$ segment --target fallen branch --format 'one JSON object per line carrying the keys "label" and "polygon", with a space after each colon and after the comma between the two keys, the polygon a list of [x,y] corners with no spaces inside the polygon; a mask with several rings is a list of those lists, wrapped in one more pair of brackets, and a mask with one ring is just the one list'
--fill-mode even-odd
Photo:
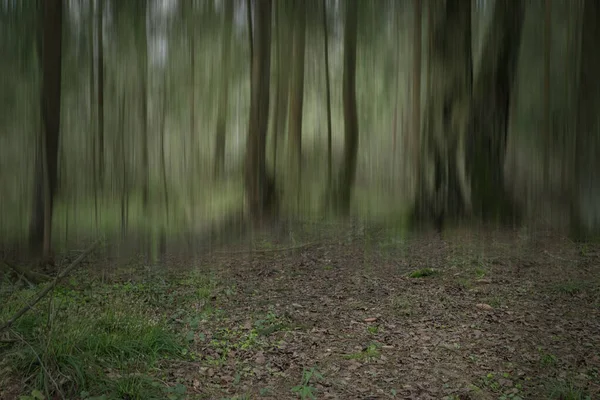
{"label": "fallen branch", "polygon": [[8,328],[18,319],[28,311],[32,308],[56,286],[58,282],[71,272],[80,262],[84,260],[87,255],[91,253],[102,240],[97,240],[75,259],[69,266],[56,276],[52,283],[51,283],[43,290],[40,293],[34,300],[32,303],[29,303],[19,311],[5,323],[0,327],[0,332],[1,332]]}
{"label": "fallen branch", "polygon": [[41,283],[49,280],[50,278],[49,276],[44,274],[29,270],[16,265],[14,265],[5,260],[2,260],[2,263],[15,272],[19,277],[24,278],[28,284],[32,285]]}

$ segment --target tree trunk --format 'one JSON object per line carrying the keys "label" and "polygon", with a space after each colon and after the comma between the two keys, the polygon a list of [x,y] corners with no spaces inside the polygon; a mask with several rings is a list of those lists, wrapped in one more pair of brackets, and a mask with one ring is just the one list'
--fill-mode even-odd
{"label": "tree trunk", "polygon": [[219,178],[224,171],[227,115],[230,72],[230,58],[232,38],[233,10],[233,1],[225,1],[225,10],[224,25],[221,49],[221,86],[219,95],[218,112],[216,130],[214,169],[214,175],[215,179]]}
{"label": "tree trunk", "polygon": [[[418,183],[418,195],[416,205],[416,217],[421,220],[434,219],[437,229],[441,231],[445,217],[456,218],[469,210],[469,197],[467,180],[464,164],[464,139],[466,135],[469,115],[468,113],[472,89],[471,13],[471,1],[449,1],[445,3],[430,4],[429,15],[430,33],[429,44],[428,87],[423,146],[420,166],[421,176]],[[441,21],[435,25],[434,17]]]}
{"label": "tree trunk", "polygon": [[97,138],[94,131],[95,119],[94,110],[95,90],[96,82],[95,78],[94,61],[95,50],[94,39],[94,2],[90,0],[89,9],[89,47],[90,51],[89,86],[90,131],[92,140],[92,171],[93,177],[92,181],[93,189],[95,223],[96,230],[98,227],[98,165]]}
{"label": "tree trunk", "polygon": [[256,0],[255,26],[252,62],[251,97],[248,136],[246,148],[246,158],[245,181],[249,214],[255,221],[259,221],[270,212],[275,200],[273,182],[267,175],[265,159],[266,147],[266,137],[268,125],[269,101],[270,59],[271,45],[271,0]]}
{"label": "tree trunk", "polygon": [[289,67],[291,55],[290,37],[290,33],[293,29],[293,21],[289,17],[285,2],[275,2],[276,11],[277,45],[277,69],[276,98],[273,112],[274,116],[272,149],[274,178],[276,178],[278,145],[279,140],[285,133],[287,117],[288,117],[288,99],[290,86]]}
{"label": "tree trunk", "polygon": [[42,66],[41,115],[42,113],[41,154],[37,165],[34,195],[34,206],[30,229],[30,237],[33,248],[39,250],[42,246],[44,259],[49,257],[51,252],[51,231],[53,204],[57,183],[57,163],[60,128],[61,76],[62,46],[62,0],[45,0],[43,4],[43,27]]}
{"label": "tree trunk", "polygon": [[163,187],[165,207],[167,222],[169,222],[169,206],[168,187],[166,169],[166,157],[165,153],[166,131],[166,114],[167,106],[166,108],[167,98],[167,73],[165,70],[163,78],[163,94],[161,116],[161,125],[160,129],[161,133],[161,142],[160,146],[161,156],[161,166],[163,182]]}
{"label": "tree trunk", "polygon": [[327,112],[327,164],[328,190],[331,190],[332,186],[332,132],[331,109],[331,98],[330,87],[329,70],[328,31],[327,18],[326,1],[322,0],[323,24],[324,52],[325,71]]}
{"label": "tree trunk", "polygon": [[120,97],[119,118],[120,140],[121,161],[122,167],[121,210],[121,229],[122,237],[125,237],[127,230],[129,198],[129,187],[127,165],[127,154],[125,142],[125,136],[126,132],[125,125],[125,116],[126,92],[124,91]]}
{"label": "tree trunk", "polygon": [[97,103],[98,133],[98,158],[99,162],[98,167],[98,181],[101,188],[104,187],[105,161],[104,150],[105,143],[104,134],[104,69],[103,32],[104,0],[96,0],[98,3],[98,19],[96,23],[97,33],[98,52],[97,65],[98,82],[97,85]]}
{"label": "tree trunk", "polygon": [[297,191],[298,197],[300,192],[301,178],[302,121],[303,113],[304,75],[306,10],[304,0],[300,0],[295,2],[294,6],[295,10],[294,15],[296,19],[294,22],[293,35],[292,76],[290,95],[289,126],[288,156],[290,176],[289,183]]}
{"label": "tree trunk", "polygon": [[344,155],[337,197],[337,210],[343,215],[349,215],[350,209],[350,201],[356,173],[356,165],[358,146],[358,139],[359,131],[356,98],[355,78],[356,68],[357,21],[357,0],[348,0],[346,4],[346,18],[344,30],[344,49],[343,94],[344,128]]}
{"label": "tree trunk", "polygon": [[139,65],[141,82],[140,83],[140,90],[141,114],[142,122],[141,120],[142,161],[143,176],[142,181],[142,199],[144,211],[147,211],[149,200],[149,151],[148,128],[148,62],[147,39],[147,1],[141,1],[137,17],[141,19],[139,26],[138,37]]}
{"label": "tree trunk", "polygon": [[413,55],[412,88],[412,107],[410,141],[410,151],[414,156],[413,165],[418,166],[420,157],[419,149],[421,141],[421,69],[422,47],[422,4],[421,0],[414,0]]}
{"label": "tree trunk", "polygon": [[470,109],[467,154],[467,166],[471,181],[472,208],[475,215],[487,219],[499,218],[506,220],[516,217],[516,209],[504,188],[504,167],[511,96],[516,72],[523,23],[524,3],[518,0],[496,1],[491,24],[483,45],[480,70],[475,81]]}
{"label": "tree trunk", "polygon": [[575,151],[576,157],[571,209],[571,226],[573,236],[579,240],[598,233],[600,219],[598,215],[598,191],[597,172],[600,168],[597,155],[600,151],[600,123],[598,119],[598,106],[600,102],[600,82],[597,77],[600,66],[600,55],[597,50],[597,45],[600,38],[600,2],[593,0],[585,0],[583,5],[581,43],[581,57],[579,65],[579,79],[577,117],[577,128],[575,142]]}

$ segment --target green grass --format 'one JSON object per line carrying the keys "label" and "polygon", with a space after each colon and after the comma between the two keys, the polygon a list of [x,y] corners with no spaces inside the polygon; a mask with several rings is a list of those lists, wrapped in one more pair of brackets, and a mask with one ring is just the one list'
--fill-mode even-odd
{"label": "green grass", "polygon": [[354,360],[371,361],[380,357],[380,345],[376,343],[370,343],[366,348],[361,351],[345,355],[344,358]]}
{"label": "green grass", "polygon": [[[23,395],[40,392],[48,398],[60,397],[85,399],[96,397],[138,399],[178,399],[184,387],[168,387],[158,380],[156,367],[161,359],[181,358],[188,353],[184,333],[197,327],[199,319],[216,312],[207,303],[217,284],[213,278],[192,272],[179,279],[159,280],[110,284],[94,283],[91,289],[76,290],[59,287],[14,323],[8,335],[11,341],[0,343],[0,368],[23,385]],[[0,306],[0,322],[5,321],[38,294],[34,289],[7,291],[6,297]],[[77,279],[71,279],[71,284],[77,284]]]}
{"label": "green grass", "polygon": [[410,273],[409,276],[411,278],[422,278],[434,276],[440,273],[436,269],[430,268],[421,268],[423,269],[416,270]]}
{"label": "green grass", "polygon": [[587,394],[584,390],[576,386],[570,382],[556,382],[551,384],[550,383],[549,397],[550,399],[561,400],[592,400],[591,396]]}

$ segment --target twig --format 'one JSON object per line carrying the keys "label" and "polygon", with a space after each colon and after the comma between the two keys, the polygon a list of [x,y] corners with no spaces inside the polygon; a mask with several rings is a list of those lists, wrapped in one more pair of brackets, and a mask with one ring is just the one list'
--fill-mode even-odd
{"label": "twig", "polygon": [[11,333],[15,336],[22,342],[28,346],[29,346],[32,351],[38,360],[40,364],[41,367],[52,382],[63,400],[65,399],[65,395],[64,394],[55,380],[49,372],[45,366],[39,355],[35,350],[32,345],[28,342],[20,335],[15,331],[11,329]]}
{"label": "twig", "polygon": [[300,249],[309,247],[319,242],[310,242],[294,246],[286,247],[275,248],[263,249],[254,249],[235,251],[213,251],[214,254],[235,254],[258,253],[262,253],[281,252]]}
{"label": "twig", "polygon": [[0,327],[0,332],[1,332],[8,328],[18,319],[28,311],[32,308],[58,284],[58,282],[71,272],[78,265],[102,240],[97,240],[82,253],[65,269],[43,290],[39,294],[32,303],[29,303],[19,311],[5,323]]}

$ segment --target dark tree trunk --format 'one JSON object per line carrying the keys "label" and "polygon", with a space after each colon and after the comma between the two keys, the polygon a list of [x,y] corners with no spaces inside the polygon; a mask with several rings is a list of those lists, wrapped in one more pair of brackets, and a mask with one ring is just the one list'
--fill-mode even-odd
{"label": "dark tree trunk", "polygon": [[33,248],[38,250],[42,247],[44,257],[50,256],[51,246],[51,230],[53,205],[57,184],[57,164],[60,127],[61,75],[62,47],[62,0],[45,0],[43,4],[43,29],[42,62],[42,89],[41,98],[42,132],[40,136],[42,144],[36,171],[34,198],[34,206],[30,229],[30,238]]}
{"label": "dark tree trunk", "polygon": [[98,179],[101,189],[104,185],[105,163],[104,148],[105,144],[104,133],[104,69],[103,32],[104,0],[98,0],[98,6],[97,35],[98,50],[97,67],[98,80],[97,89],[97,98],[98,138],[98,158],[99,162],[98,169]]}
{"label": "dark tree trunk", "polygon": [[303,110],[305,47],[306,8],[303,0],[297,0],[294,5],[294,17],[292,66],[292,76],[290,93],[289,128],[288,153],[289,169],[291,176],[289,181],[295,188],[299,196],[301,180],[302,124]]}
{"label": "dark tree trunk", "polygon": [[357,0],[348,0],[346,4],[346,18],[344,32],[344,56],[343,87],[344,131],[345,144],[344,142],[344,156],[337,196],[337,210],[343,215],[348,215],[350,211],[350,201],[356,173],[356,165],[358,146],[358,139],[359,133],[355,86],[356,64],[357,24]]}
{"label": "dark tree trunk", "polygon": [[524,4],[521,0],[496,1],[491,24],[484,42],[481,57],[482,63],[474,85],[470,111],[467,145],[467,167],[471,182],[471,196],[473,213],[484,219],[500,219],[507,221],[517,217],[517,210],[505,190],[504,183],[504,167],[511,96],[517,67],[517,61],[521,42],[524,8]]}
{"label": "dark tree trunk", "polygon": [[[420,220],[432,220],[440,232],[445,218],[456,218],[468,211],[470,200],[464,161],[464,140],[467,130],[472,87],[471,16],[471,1],[462,1],[450,0],[447,2],[430,4],[429,14],[430,34],[428,50],[429,60],[427,82],[428,87],[423,146],[420,165],[421,177],[418,183],[418,195],[416,205],[416,217]],[[433,20],[440,20],[436,25]]]}
{"label": "dark tree trunk", "polygon": [[216,133],[214,163],[214,178],[220,177],[224,170],[225,158],[226,128],[228,102],[230,71],[230,58],[232,38],[233,10],[233,1],[225,1],[225,14],[221,50],[221,84],[219,96],[217,123],[216,128]]}
{"label": "dark tree trunk", "polygon": [[323,22],[324,54],[326,90],[327,122],[327,163],[328,167],[327,171],[328,181],[328,190],[331,190],[332,184],[332,132],[331,109],[331,98],[330,87],[329,70],[328,31],[327,18],[326,1],[322,1]]}
{"label": "dark tree trunk", "polygon": [[141,140],[142,144],[141,148],[142,156],[142,197],[143,207],[146,212],[149,201],[149,150],[148,127],[148,62],[147,39],[147,2],[145,1],[139,1],[137,11],[138,15],[136,17],[140,23],[138,25],[138,41],[140,80],[140,96],[139,100],[141,103]]}
{"label": "dark tree trunk", "polygon": [[267,175],[265,159],[266,149],[266,137],[268,125],[269,101],[271,22],[271,0],[255,0],[255,26],[252,65],[251,90],[251,99],[248,136],[246,151],[246,158],[245,181],[249,212],[254,221],[259,221],[270,212],[275,200],[272,179]]}
{"label": "dark tree trunk", "polygon": [[600,54],[597,48],[600,38],[600,3],[595,0],[585,0],[583,7],[581,41],[581,57],[579,67],[579,86],[578,90],[577,127],[575,142],[575,152],[576,158],[574,168],[571,211],[571,221],[572,235],[578,239],[584,239],[593,235],[597,235],[600,222],[598,217],[597,204],[598,189],[597,172],[600,168],[598,156],[600,152],[600,123],[598,119],[598,109],[600,102],[600,81],[597,76],[600,69]]}
{"label": "dark tree trunk", "polygon": [[278,145],[279,140],[285,133],[288,114],[288,102],[290,83],[289,70],[291,54],[290,37],[291,27],[294,25],[288,15],[288,11],[284,2],[275,2],[276,15],[275,26],[277,30],[277,69],[276,96],[273,113],[274,114],[272,150],[274,178],[276,178]]}

